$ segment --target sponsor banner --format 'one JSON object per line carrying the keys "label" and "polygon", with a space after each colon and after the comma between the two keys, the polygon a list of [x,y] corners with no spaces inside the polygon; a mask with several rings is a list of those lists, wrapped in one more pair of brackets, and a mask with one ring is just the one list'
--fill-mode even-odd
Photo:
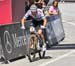
{"label": "sponsor banner", "polygon": [[[0,43],[2,47],[4,55],[6,60],[9,60],[17,58],[21,56],[23,56],[29,53],[29,47],[28,49],[29,44],[28,46],[29,42],[29,40],[28,42],[30,35],[29,29],[31,21],[28,21],[28,23],[27,21],[25,25],[26,29],[25,30],[21,29],[21,25],[22,24],[18,23],[13,24],[5,25],[0,26]],[[49,46],[53,45],[57,43],[59,43],[60,40],[65,37],[63,27],[61,20],[62,19],[58,16],[60,15],[57,15],[53,16],[47,16],[47,22],[48,20],[46,27],[45,33],[45,37],[46,41],[50,42],[48,43],[48,47]]]}
{"label": "sponsor banner", "polygon": [[62,22],[60,15],[52,15],[47,17],[48,22],[46,28],[46,33],[48,34],[46,34],[49,44],[48,42],[49,47],[51,45],[53,45],[60,42],[65,36],[63,27]]}
{"label": "sponsor banner", "polygon": [[1,43],[4,54],[4,55],[7,61],[8,60],[13,59],[18,57],[23,56],[26,54],[26,47],[28,43],[27,42],[28,38],[27,40],[29,32],[28,33],[26,28],[26,30],[23,30],[19,27],[21,27],[20,23],[15,23],[17,24],[12,24],[8,25],[0,26],[0,33]]}

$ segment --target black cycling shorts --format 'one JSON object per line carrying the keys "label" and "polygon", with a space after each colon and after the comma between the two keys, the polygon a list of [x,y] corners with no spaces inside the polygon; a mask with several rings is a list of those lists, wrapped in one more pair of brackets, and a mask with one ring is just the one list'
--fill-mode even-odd
{"label": "black cycling shorts", "polygon": [[34,20],[32,20],[32,23],[34,27],[39,27],[37,26],[41,27],[39,26],[43,25],[43,20],[38,21]]}

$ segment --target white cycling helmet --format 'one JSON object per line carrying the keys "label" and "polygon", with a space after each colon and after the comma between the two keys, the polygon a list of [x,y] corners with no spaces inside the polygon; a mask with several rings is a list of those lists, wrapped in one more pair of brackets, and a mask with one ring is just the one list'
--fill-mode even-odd
{"label": "white cycling helmet", "polygon": [[33,6],[32,4],[30,8],[31,12],[33,12],[37,11],[37,7],[34,3]]}
{"label": "white cycling helmet", "polygon": [[30,28],[30,32],[35,32],[35,29],[32,25]]}

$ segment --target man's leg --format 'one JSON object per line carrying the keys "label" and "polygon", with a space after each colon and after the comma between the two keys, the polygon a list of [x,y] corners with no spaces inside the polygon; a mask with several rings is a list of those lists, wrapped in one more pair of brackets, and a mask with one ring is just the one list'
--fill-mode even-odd
{"label": "man's leg", "polygon": [[43,44],[42,47],[43,54],[42,57],[43,59],[45,57],[46,45],[44,38],[44,37],[43,33],[41,29],[38,30],[41,40],[42,39]]}

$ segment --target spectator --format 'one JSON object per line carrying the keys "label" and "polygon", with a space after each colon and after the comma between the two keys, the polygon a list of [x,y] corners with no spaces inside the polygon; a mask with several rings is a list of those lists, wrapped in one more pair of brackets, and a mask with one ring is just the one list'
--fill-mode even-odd
{"label": "spectator", "polygon": [[27,0],[25,3],[25,14],[29,9],[30,7]]}
{"label": "spectator", "polygon": [[44,0],[46,6],[48,4],[49,0]]}
{"label": "spectator", "polygon": [[34,5],[34,0],[28,0],[29,2],[30,7],[33,3]]}
{"label": "spectator", "polygon": [[45,4],[44,0],[35,0],[35,2],[34,2],[38,8],[42,9],[42,8]]}
{"label": "spectator", "polygon": [[34,4],[34,0],[28,0],[26,1],[25,2],[25,13],[29,10],[31,5]]}
{"label": "spectator", "polygon": [[49,8],[49,11],[48,11],[50,15],[53,15],[58,14],[58,1],[54,0],[52,4]]}

